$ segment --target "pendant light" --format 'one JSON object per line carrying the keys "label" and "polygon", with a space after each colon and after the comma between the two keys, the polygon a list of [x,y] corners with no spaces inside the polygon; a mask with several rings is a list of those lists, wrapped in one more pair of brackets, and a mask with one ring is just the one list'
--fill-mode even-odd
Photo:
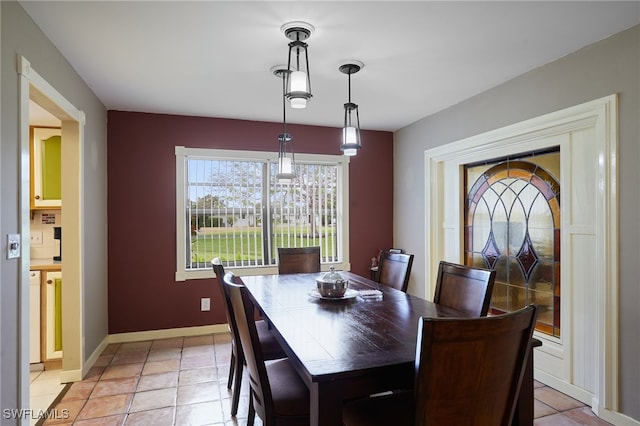
{"label": "pendant light", "polygon": [[312,96],[311,91],[307,43],[305,43],[315,29],[312,25],[305,22],[297,21],[284,24],[281,28],[285,36],[290,40],[287,68],[285,96],[290,102],[292,108],[300,109],[306,108],[307,102]]}
{"label": "pendant light", "polygon": [[287,132],[286,123],[286,99],[285,95],[286,85],[286,80],[289,72],[286,66],[282,65],[278,65],[271,68],[271,70],[275,76],[282,79],[282,85],[283,125],[283,130],[278,136],[278,166],[276,178],[280,184],[289,184],[295,177],[295,159],[293,145],[293,137]]}
{"label": "pendant light", "polygon": [[348,75],[348,102],[344,104],[344,123],[342,135],[342,143],[340,148],[346,156],[355,156],[361,147],[361,140],[358,105],[351,102],[351,75],[357,73],[365,65],[357,60],[352,62],[339,66],[339,71]]}

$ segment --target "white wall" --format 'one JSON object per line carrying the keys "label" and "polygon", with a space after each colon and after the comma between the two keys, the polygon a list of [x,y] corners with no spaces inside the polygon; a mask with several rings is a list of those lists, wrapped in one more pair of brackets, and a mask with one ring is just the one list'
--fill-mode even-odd
{"label": "white wall", "polygon": [[619,390],[620,412],[631,418],[640,420],[640,329],[640,288],[636,268],[640,261],[640,167],[640,25],[632,28],[523,75],[438,113],[421,120],[396,132],[394,136],[394,245],[402,247],[415,254],[409,291],[422,295],[426,279],[425,275],[424,151],[431,148],[619,92],[619,141],[620,259],[620,331]]}

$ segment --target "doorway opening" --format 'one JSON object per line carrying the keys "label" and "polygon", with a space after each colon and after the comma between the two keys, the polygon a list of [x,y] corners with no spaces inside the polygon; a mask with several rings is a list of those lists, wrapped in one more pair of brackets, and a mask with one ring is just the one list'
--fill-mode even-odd
{"label": "doorway opening", "polygon": [[[82,313],[83,266],[82,235],[83,219],[81,210],[83,129],[85,120],[84,113],[76,108],[34,70],[25,57],[20,57],[18,63],[18,72],[20,80],[19,100],[20,104],[19,120],[20,124],[21,163],[20,212],[21,233],[31,241],[30,158],[30,105],[36,105],[59,122],[62,136],[60,157],[62,165],[61,170],[61,187],[64,200],[64,213],[61,217],[60,251],[64,254],[64,283],[61,287],[59,297],[63,308],[60,320],[60,332],[63,345],[60,378],[60,382],[65,383],[81,380],[84,361],[82,338],[84,319]],[[30,370],[29,335],[30,290],[24,290],[20,296],[20,369],[19,373],[20,393],[18,398],[21,407],[28,407]],[[28,281],[30,276],[31,263],[30,259],[23,259],[21,274],[21,288],[29,289]]]}

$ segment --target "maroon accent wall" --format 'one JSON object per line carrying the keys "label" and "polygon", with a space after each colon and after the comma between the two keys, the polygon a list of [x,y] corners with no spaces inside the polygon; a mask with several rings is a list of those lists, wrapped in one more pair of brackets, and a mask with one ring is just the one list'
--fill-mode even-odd
{"label": "maroon accent wall", "polygon": [[[277,150],[277,135],[282,130],[279,123],[113,111],[108,111],[108,277],[109,334],[226,323],[222,302],[214,278],[175,282],[176,241],[175,176],[175,146],[181,145],[192,148],[207,148],[270,151]],[[368,277],[370,260],[381,248],[392,247],[393,159],[393,134],[389,132],[362,131],[363,148],[350,162],[350,257],[353,272]],[[339,154],[340,128],[294,125],[287,127],[294,137],[295,151],[302,153]],[[211,297],[211,311],[200,312],[201,297]],[[88,217],[86,226],[92,226]]]}

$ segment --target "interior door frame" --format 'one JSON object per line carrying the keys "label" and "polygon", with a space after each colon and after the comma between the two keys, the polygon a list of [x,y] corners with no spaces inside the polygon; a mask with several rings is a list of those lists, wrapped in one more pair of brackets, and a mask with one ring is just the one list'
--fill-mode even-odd
{"label": "interior door frame", "polygon": [[[572,342],[565,338],[567,364],[562,371],[567,380],[559,380],[536,371],[536,378],[544,376],[543,382],[554,381],[550,385],[590,405],[595,413],[604,420],[616,420],[618,408],[618,243],[617,155],[617,94],[609,96],[478,135],[425,151],[425,226],[426,256],[425,275],[431,285],[425,287],[425,295],[433,294],[438,263],[440,259],[461,262],[463,258],[463,165],[469,163],[539,149],[542,140],[550,140],[560,143],[562,155],[570,156],[579,155],[579,149],[571,149],[568,142],[558,142],[565,135],[593,127],[597,164],[593,179],[597,186],[593,230],[597,265],[595,266],[596,300],[595,320],[597,336],[595,360],[598,370],[594,375],[595,388],[593,394],[588,394],[575,386],[572,381],[574,356]],[[571,225],[563,229],[563,259],[569,259],[568,244],[572,235],[585,230],[573,231]],[[572,277],[563,262],[563,294],[566,286],[571,287]],[[571,176],[563,179],[563,190],[569,194],[571,190]],[[571,319],[563,316],[563,324],[571,327]]]}
{"label": "interior door frame", "polygon": [[[78,109],[32,68],[26,57],[18,56],[17,71],[20,79],[19,90],[19,113],[20,165],[21,180],[19,185],[20,203],[20,226],[24,241],[30,241],[30,164],[29,101],[33,100],[61,121],[63,142],[62,147],[62,175],[61,179],[64,211],[62,218],[62,250],[65,254],[64,271],[64,283],[62,291],[62,303],[64,307],[62,318],[62,335],[64,343],[61,382],[81,381],[84,364],[83,328],[84,324],[83,294],[84,282],[83,263],[84,244],[83,235],[84,217],[82,208],[83,178],[82,160],[83,156],[85,116],[84,112]],[[29,396],[29,297],[30,246],[23,244],[21,254],[19,323],[20,335],[19,400],[22,407],[28,406]]]}

